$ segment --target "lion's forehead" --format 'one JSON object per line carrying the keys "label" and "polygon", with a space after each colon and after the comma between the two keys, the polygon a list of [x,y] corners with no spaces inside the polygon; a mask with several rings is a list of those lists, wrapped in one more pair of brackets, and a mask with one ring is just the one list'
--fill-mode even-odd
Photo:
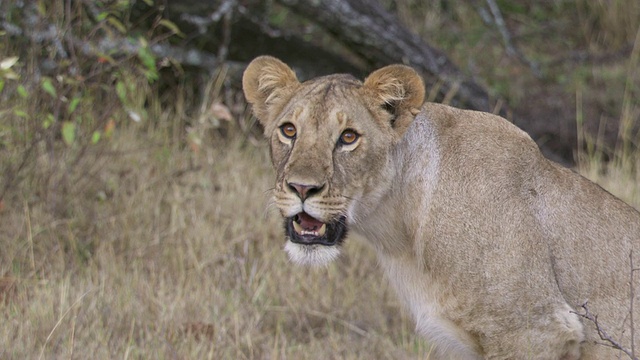
{"label": "lion's forehead", "polygon": [[302,92],[291,100],[280,121],[280,125],[291,121],[301,132],[313,132],[317,136],[324,134],[333,136],[347,128],[352,128],[357,129],[368,125],[364,124],[371,115],[365,105],[365,102],[357,91],[357,89],[347,88],[340,90],[336,90],[332,93],[327,94],[321,91],[315,91],[306,93]]}
{"label": "lion's forehead", "polygon": [[340,131],[350,126],[354,126],[355,122],[363,117],[358,116],[359,111],[353,111],[353,109],[348,109],[342,104],[334,104],[327,106],[317,106],[317,104],[301,104],[295,107],[290,119],[285,119],[285,121],[290,121],[295,124],[299,128],[301,132],[310,132],[318,136],[324,133],[334,134],[336,131]]}

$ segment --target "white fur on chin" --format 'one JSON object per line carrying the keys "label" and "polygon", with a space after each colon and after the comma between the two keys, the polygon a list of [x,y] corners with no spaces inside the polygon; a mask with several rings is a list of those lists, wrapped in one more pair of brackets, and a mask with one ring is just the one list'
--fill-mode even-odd
{"label": "white fur on chin", "polygon": [[326,266],[338,257],[340,253],[338,246],[311,245],[303,245],[294,243],[287,239],[284,249],[288,254],[291,261],[298,265],[306,265],[315,267]]}

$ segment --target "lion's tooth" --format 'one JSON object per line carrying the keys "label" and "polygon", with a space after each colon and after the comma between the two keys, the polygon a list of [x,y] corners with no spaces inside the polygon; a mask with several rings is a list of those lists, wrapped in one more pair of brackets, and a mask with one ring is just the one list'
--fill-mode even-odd
{"label": "lion's tooth", "polygon": [[323,236],[326,232],[326,224],[323,224],[318,231],[318,236]]}
{"label": "lion's tooth", "polygon": [[295,231],[299,234],[303,234],[304,231],[301,225],[295,221],[293,221],[293,226]]}

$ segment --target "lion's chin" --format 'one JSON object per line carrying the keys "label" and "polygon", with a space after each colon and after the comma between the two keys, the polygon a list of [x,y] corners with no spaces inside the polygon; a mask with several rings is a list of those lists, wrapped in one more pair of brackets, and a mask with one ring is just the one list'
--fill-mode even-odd
{"label": "lion's chin", "polygon": [[317,245],[306,245],[295,243],[288,239],[284,248],[288,254],[291,261],[298,265],[304,265],[316,267],[326,266],[336,259],[339,255],[340,251],[338,246],[330,246],[315,244]]}

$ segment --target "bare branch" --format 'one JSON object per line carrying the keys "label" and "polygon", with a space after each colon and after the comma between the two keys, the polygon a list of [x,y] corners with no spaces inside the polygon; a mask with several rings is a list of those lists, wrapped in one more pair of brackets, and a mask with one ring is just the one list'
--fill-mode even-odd
{"label": "bare branch", "polygon": [[583,303],[580,308],[584,309],[584,313],[572,312],[577,315],[592,322],[595,326],[599,336],[601,340],[605,341],[607,343],[602,343],[602,345],[611,347],[615,349],[619,350],[625,353],[630,359],[635,360],[639,360],[633,353],[633,352],[625,348],[609,335],[598,321],[597,315],[590,313],[587,305],[588,302]]}
{"label": "bare branch", "polygon": [[514,56],[531,68],[532,72],[536,77],[540,78],[542,75],[539,65],[535,62],[529,59],[515,46],[511,35],[506,26],[504,19],[498,6],[495,0],[486,0],[487,3],[493,17],[493,22],[496,26],[502,37],[507,54]]}
{"label": "bare branch", "polygon": [[361,58],[369,62],[370,67],[375,68],[394,63],[401,63],[411,66],[422,74],[428,84],[441,84],[440,95],[455,94],[456,105],[483,111],[491,111],[494,106],[492,98],[486,90],[467,76],[440,50],[423,41],[419,36],[403,26],[395,16],[384,8],[379,2],[362,0],[278,0],[276,1],[301,16],[313,21]]}
{"label": "bare branch", "polygon": [[593,54],[587,51],[573,51],[568,53],[568,55],[562,55],[545,63],[545,66],[552,67],[562,65],[569,62],[577,63],[604,64],[623,61],[629,57],[634,48],[634,44],[629,44],[617,50],[612,52],[600,54]]}
{"label": "bare branch", "polygon": [[633,253],[632,249],[629,256],[630,264],[630,273],[629,271],[630,278],[630,282],[629,286],[630,290],[630,297],[629,314],[630,324],[631,346],[631,354],[635,359],[635,343],[634,314],[634,280],[633,273],[634,275]]}
{"label": "bare branch", "polygon": [[229,16],[238,5],[236,0],[224,0],[216,10],[207,16],[205,17],[192,14],[184,13],[180,16],[180,19],[197,27],[200,35],[205,34],[208,30],[209,26],[219,22],[221,18]]}

